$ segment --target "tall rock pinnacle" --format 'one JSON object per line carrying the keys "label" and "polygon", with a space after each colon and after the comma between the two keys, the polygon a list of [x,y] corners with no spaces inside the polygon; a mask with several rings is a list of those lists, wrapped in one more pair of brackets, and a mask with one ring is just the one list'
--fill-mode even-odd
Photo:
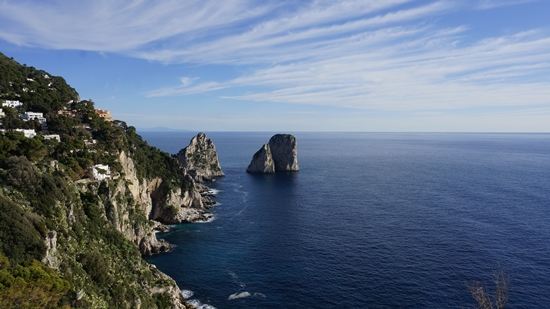
{"label": "tall rock pinnacle", "polygon": [[204,133],[200,132],[196,136],[192,138],[189,145],[178,152],[177,158],[189,175],[190,175],[196,180],[210,180],[214,177],[218,177],[225,176],[221,169],[218,159],[218,155],[215,146],[210,138],[207,138]]}

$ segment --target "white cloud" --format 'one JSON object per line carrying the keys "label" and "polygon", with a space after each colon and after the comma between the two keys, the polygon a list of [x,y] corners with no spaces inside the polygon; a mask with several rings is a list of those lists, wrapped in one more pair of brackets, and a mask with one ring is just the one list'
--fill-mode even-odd
{"label": "white cloud", "polygon": [[[258,63],[265,62],[276,63],[307,58],[322,53],[320,57],[327,57],[324,49],[334,46],[343,40],[362,40],[365,35],[370,35],[370,30],[385,26],[422,18],[448,10],[453,6],[450,2],[441,1],[422,6],[371,16],[364,16],[406,1],[372,1],[371,5],[365,6],[359,1],[338,2],[328,7],[309,7],[305,10],[297,12],[293,15],[275,19],[264,22],[243,33],[239,33],[187,46],[172,49],[166,48],[161,51],[137,51],[135,56],[146,59],[167,62],[188,62],[209,63],[213,62],[234,63]],[[350,16],[355,19],[349,20]]]}
{"label": "white cloud", "polygon": [[199,78],[182,77],[181,79],[180,77],[181,84],[182,82],[182,87],[188,87],[194,83],[194,80],[196,80]]}
{"label": "white cloud", "polygon": [[227,0],[222,2],[212,0],[196,1],[144,1],[140,0],[124,1],[99,0],[86,2],[62,1],[39,1],[19,0],[0,2],[0,15],[1,19],[0,38],[18,45],[60,49],[75,49],[95,51],[124,52],[145,47],[154,42],[180,36],[177,40],[184,40],[197,33],[219,29],[247,19],[261,16],[271,9],[270,5],[250,7],[250,0]]}
{"label": "white cloud", "polygon": [[[199,84],[188,87],[176,87],[149,94],[153,96],[164,95],[185,95],[216,90],[249,86],[274,89],[269,91],[257,91],[250,94],[224,97],[234,99],[264,102],[279,102],[346,107],[350,108],[388,110],[449,109],[482,106],[500,106],[550,104],[550,83],[533,77],[540,73],[548,74],[550,61],[550,39],[535,32],[529,32],[503,37],[482,40],[471,46],[459,48],[453,44],[453,37],[464,29],[446,29],[434,31],[428,28],[409,29],[389,28],[372,32],[369,40],[358,42],[339,42],[333,51],[324,50],[332,57],[279,65],[258,70],[252,74],[233,79],[227,82]],[[379,45],[381,32],[386,40],[396,37],[405,38],[396,43]],[[526,76],[536,80],[518,81],[518,77]],[[371,44],[378,48],[368,49]],[[355,52],[361,49],[365,50],[361,53]]]}
{"label": "white cloud", "polygon": [[478,9],[482,10],[491,9],[499,7],[517,5],[526,3],[540,1],[538,0],[478,0],[476,5],[475,8]]}
{"label": "white cloud", "polygon": [[179,84],[151,91],[148,96],[177,96],[213,92],[223,98],[263,102],[278,102],[345,107],[359,109],[406,110],[450,109],[483,106],[542,105],[550,103],[550,36],[543,30],[538,29],[511,34],[475,39],[471,36],[476,30],[466,23],[441,28],[439,21],[451,13],[533,2],[528,0],[476,1],[351,0],[343,1],[314,0],[304,1],[209,0],[179,1],[106,1],[80,2],[19,0],[0,2],[0,38],[17,45],[56,49],[77,49],[104,52],[115,52],[138,58],[167,63],[192,63],[197,67],[219,63],[231,66],[242,66],[241,76],[225,79],[201,76],[200,69],[194,70],[196,76],[181,77]]}

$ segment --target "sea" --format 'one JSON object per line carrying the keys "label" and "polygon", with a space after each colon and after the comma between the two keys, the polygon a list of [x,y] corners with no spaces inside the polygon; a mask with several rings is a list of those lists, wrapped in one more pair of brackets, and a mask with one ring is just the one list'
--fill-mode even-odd
{"label": "sea", "polygon": [[[145,259],[176,280],[185,297],[198,308],[470,308],[476,303],[468,290],[468,284],[478,280],[490,294],[494,288],[494,273],[503,273],[509,277],[508,308],[550,308],[550,134],[420,133],[329,133],[291,132],[297,139],[300,171],[265,175],[247,174],[246,169],[253,155],[275,133],[263,132],[206,132],[217,148],[220,164],[226,176],[207,184],[215,195],[213,199],[218,203],[212,210],[213,218],[207,222],[172,226],[169,232],[156,235],[175,245],[171,251]],[[148,143],[172,155],[185,147],[197,132],[139,132]]]}

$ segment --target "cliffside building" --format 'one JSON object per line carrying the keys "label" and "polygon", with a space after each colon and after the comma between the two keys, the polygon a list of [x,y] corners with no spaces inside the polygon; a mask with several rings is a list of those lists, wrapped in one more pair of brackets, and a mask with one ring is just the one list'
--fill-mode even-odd
{"label": "cliffside building", "polygon": [[18,132],[22,132],[26,138],[32,138],[36,136],[36,134],[35,130],[31,129],[15,129],[14,131]]}
{"label": "cliffside building", "polygon": [[113,121],[112,117],[109,110],[94,109],[96,110],[94,111],[99,117],[103,118],[107,121]]}
{"label": "cliffside building", "polygon": [[26,112],[20,116],[26,121],[33,120],[38,120],[41,124],[46,122],[46,120],[43,115],[43,113],[33,112]]}
{"label": "cliffside building", "polygon": [[67,116],[72,117],[76,116],[78,112],[78,110],[73,110],[63,109],[65,110],[61,110],[57,111],[58,116],[59,115],[63,115]]}
{"label": "cliffside building", "polygon": [[110,169],[108,165],[98,164],[96,164],[90,168],[92,171],[93,176],[95,180],[99,180],[100,181],[111,178],[111,174]]}
{"label": "cliffside building", "polygon": [[46,139],[54,139],[58,141],[59,142],[61,142],[60,135],[56,134],[47,134],[43,135],[43,138]]}
{"label": "cliffside building", "polygon": [[22,107],[23,105],[23,103],[17,100],[7,100],[1,105],[4,107],[8,107],[15,108]]}

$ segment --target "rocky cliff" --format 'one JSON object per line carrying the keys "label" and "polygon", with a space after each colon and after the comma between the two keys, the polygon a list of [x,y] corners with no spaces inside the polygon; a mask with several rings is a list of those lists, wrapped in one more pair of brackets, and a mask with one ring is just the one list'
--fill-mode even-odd
{"label": "rocky cliff", "polygon": [[[200,193],[208,189],[187,176],[188,186],[184,191],[180,187],[170,188],[162,178],[144,179],[140,181],[137,176],[133,160],[122,151],[119,156],[119,161],[123,172],[119,178],[98,183],[99,182],[82,181],[80,186],[81,190],[104,196],[100,201],[109,211],[107,215],[113,226],[129,240],[136,244],[143,255],[149,255],[161,252],[167,251],[172,247],[166,241],[157,239],[154,232],[168,230],[163,224],[171,224],[188,223],[205,220],[210,217],[209,209],[215,204],[210,198]],[[136,225],[136,220],[143,223]]]}
{"label": "rocky cliff", "polygon": [[215,146],[210,138],[207,138],[205,134],[201,132],[191,139],[190,144],[186,147],[180,150],[176,156],[178,160],[182,165],[187,173],[195,180],[201,182],[202,180],[211,181],[213,177],[220,177],[225,176],[221,169],[218,159],[217,152]]}
{"label": "rocky cliff", "polygon": [[269,144],[264,144],[261,149],[256,152],[253,156],[252,160],[246,171],[248,173],[275,173],[275,166]]}
{"label": "rocky cliff", "polygon": [[259,151],[255,153],[247,170],[248,173],[268,173],[281,172],[298,171],[299,169],[297,155],[297,142],[295,136],[288,134],[277,134],[270,138],[269,143],[264,145]]}

